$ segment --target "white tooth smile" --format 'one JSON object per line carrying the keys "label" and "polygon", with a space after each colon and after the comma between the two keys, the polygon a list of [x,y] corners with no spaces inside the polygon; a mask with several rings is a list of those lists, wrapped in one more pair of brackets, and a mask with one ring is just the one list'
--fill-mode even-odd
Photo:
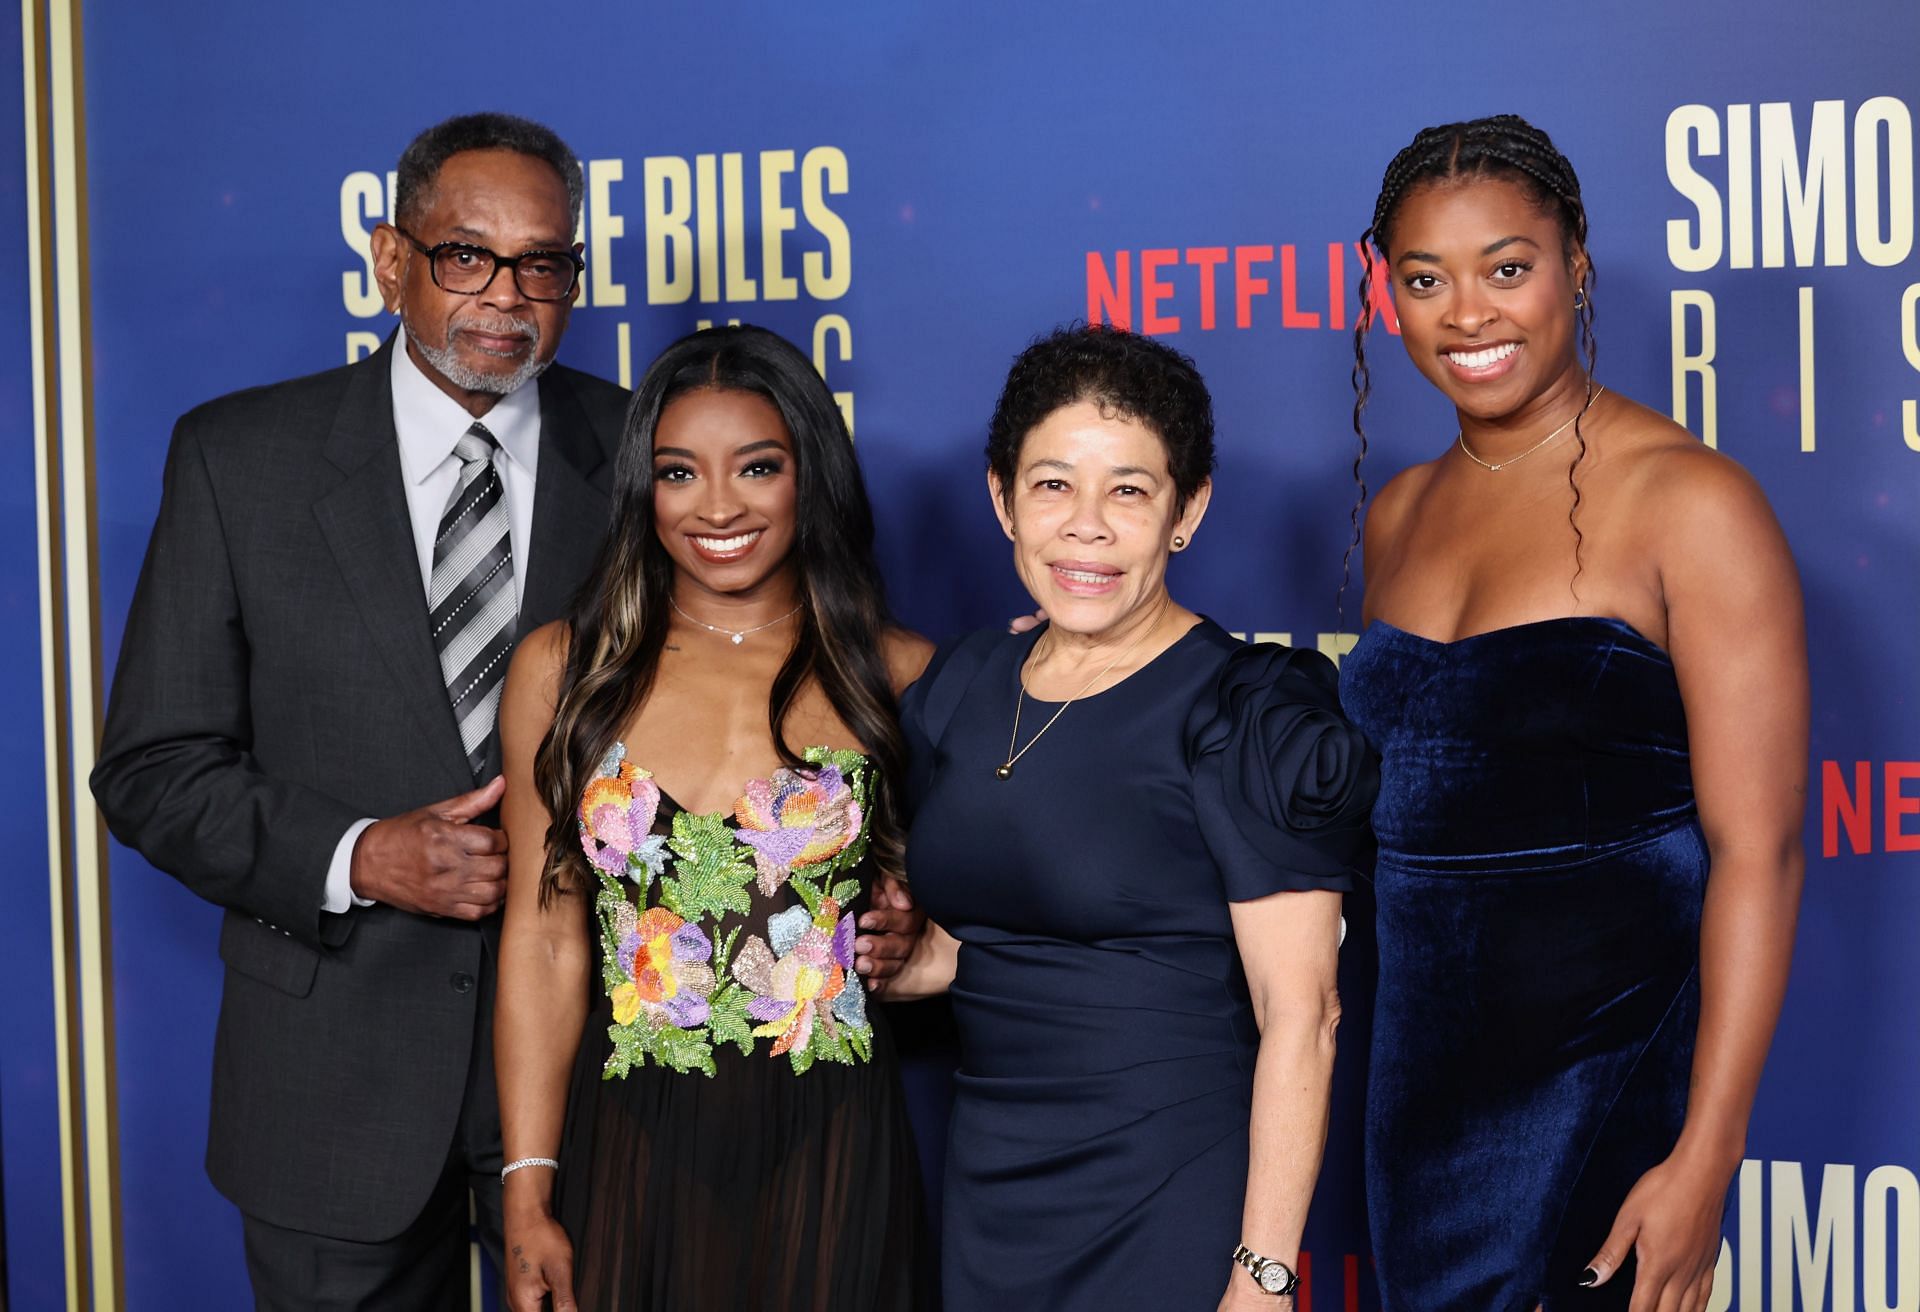
{"label": "white tooth smile", "polygon": [[1482,350],[1473,352],[1447,352],[1448,359],[1459,367],[1473,369],[1484,368],[1507,358],[1519,349],[1519,343],[1508,342]]}
{"label": "white tooth smile", "polygon": [[1062,577],[1070,581],[1088,584],[1101,584],[1109,581],[1114,577],[1107,574],[1075,570],[1057,566],[1054,570]]}
{"label": "white tooth smile", "polygon": [[764,530],[757,530],[744,534],[723,538],[693,536],[693,540],[702,550],[716,554],[724,554],[742,549],[754,542]]}

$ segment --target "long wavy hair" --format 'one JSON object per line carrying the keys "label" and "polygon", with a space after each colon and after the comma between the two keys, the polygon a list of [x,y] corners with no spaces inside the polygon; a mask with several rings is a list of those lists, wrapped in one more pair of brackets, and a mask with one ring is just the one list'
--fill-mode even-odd
{"label": "long wavy hair", "polygon": [[[1578,178],[1570,161],[1556,148],[1547,133],[1517,115],[1498,115],[1425,128],[1393,158],[1385,171],[1370,225],[1360,238],[1363,268],[1359,282],[1360,311],[1354,330],[1353,405],[1352,424],[1359,444],[1352,469],[1357,490],[1337,609],[1342,609],[1353,557],[1361,541],[1361,515],[1368,493],[1362,467],[1369,446],[1362,415],[1372,392],[1366,344],[1377,311],[1373,291],[1376,263],[1390,262],[1394,223],[1405,198],[1420,186],[1437,181],[1496,176],[1519,184],[1559,224],[1568,263],[1587,251],[1587,216]],[[1597,394],[1592,379],[1597,353],[1593,291],[1596,275],[1589,253],[1585,276],[1576,290],[1575,310],[1580,328],[1578,348],[1586,377],[1586,396],[1572,426],[1579,453],[1567,472],[1572,501],[1568,517],[1575,537],[1576,581],[1580,573],[1584,537],[1576,518],[1582,499],[1576,474],[1588,451],[1582,423]]]}
{"label": "long wavy hair", "polygon": [[649,368],[630,402],[615,466],[613,527],[599,560],[567,614],[569,644],[552,723],[533,765],[536,786],[551,815],[540,893],[543,906],[592,878],[577,838],[575,810],[583,789],[652,689],[670,625],[675,566],[658,536],[654,511],[653,442],[662,411],[676,398],[700,390],[740,391],[763,397],[778,410],[794,446],[796,534],[792,551],[800,602],[796,641],[771,686],[768,709],[770,732],[784,765],[800,771],[811,769],[785,738],[785,722],[802,691],[815,682],[873,760],[869,848],[882,871],[900,873],[903,842],[894,789],[906,756],[882,639],[891,622],[873,549],[873,515],[847,427],[834,399],[807,358],[777,334],[749,325],[698,331],[670,345]]}

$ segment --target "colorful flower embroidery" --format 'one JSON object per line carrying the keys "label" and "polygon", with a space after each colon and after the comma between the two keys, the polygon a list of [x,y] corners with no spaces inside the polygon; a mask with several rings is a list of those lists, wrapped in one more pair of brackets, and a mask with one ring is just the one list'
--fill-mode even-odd
{"label": "colorful flower embroidery", "polygon": [[839,767],[830,764],[820,767],[811,779],[784,767],[767,779],[750,782],[734,809],[741,841],[754,848],[758,890],[771,896],[795,869],[826,862],[846,848],[860,830],[865,816]]}
{"label": "colorful flower embroidery", "polygon": [[709,998],[717,980],[710,964],[713,948],[699,928],[662,907],[654,907],[642,913],[635,912],[631,903],[623,903],[623,914],[617,912],[617,962],[627,978],[611,992],[616,1024],[629,1024],[642,1012],[655,1024],[668,1023],[684,1030],[704,1024],[710,1016]]}
{"label": "colorful flower embroidery", "polygon": [[650,774],[626,761],[624,745],[616,744],[584,791],[577,814],[582,845],[589,861],[598,869],[617,876],[635,875],[643,870],[649,875],[657,875],[665,868],[666,840],[650,832],[658,812],[660,793]]}
{"label": "colorful flower embroidery", "polygon": [[[624,747],[615,746],[584,791],[577,816],[582,846],[601,882],[595,906],[601,929],[603,980],[613,1010],[607,1078],[652,1061],[675,1070],[715,1073],[713,1049],[728,1042],[751,1054],[757,1038],[771,1039],[769,1057],[786,1056],[798,1073],[819,1059],[848,1063],[871,1059],[871,1038],[862,983],[852,969],[854,922],[842,908],[861,891],[860,879],[846,877],[866,856],[867,761],[857,753],[812,749],[806,754],[813,771],[785,770],[748,785],[730,814],[674,811],[669,834],[656,834],[663,796],[650,775],[627,761]],[[785,883],[800,903],[768,916],[766,939],[749,935],[735,952],[742,931],[723,922],[752,911],[751,886],[772,897]]]}
{"label": "colorful flower embroidery", "polygon": [[[816,1023],[824,1025],[827,1039],[837,1038],[835,1018],[854,1024],[864,1023],[864,993],[856,975],[851,977],[853,928],[852,915],[840,916],[838,903],[830,897],[821,899],[818,912],[810,915],[804,906],[795,906],[769,917],[769,943],[750,936],[733,962],[733,975],[755,995],[746,1008],[750,1016],[762,1023],[751,1032],[757,1037],[776,1037],[772,1056],[808,1046]],[[859,1007],[843,1009],[839,1001],[850,994],[860,999]]]}

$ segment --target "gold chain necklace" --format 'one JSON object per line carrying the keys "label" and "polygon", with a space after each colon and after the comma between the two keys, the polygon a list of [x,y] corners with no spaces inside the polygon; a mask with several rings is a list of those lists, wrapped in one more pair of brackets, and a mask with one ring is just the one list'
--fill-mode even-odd
{"label": "gold chain necklace", "polygon": [[994,771],[995,778],[1004,781],[1010,778],[1015,764],[1059,719],[1073,703],[1083,697],[1124,658],[1135,650],[1145,638],[1158,627],[1159,617],[1155,618],[1133,642],[1123,649],[1086,683],[1080,691],[1063,703],[1026,745],[1015,750],[1024,698],[1024,670],[1020,674],[1015,716],[1009,742],[1008,759]]}
{"label": "gold chain necklace", "polygon": [[1465,440],[1463,431],[1457,431],[1457,439],[1460,450],[1473,462],[1491,471],[1498,471],[1517,463],[1555,440],[1589,411],[1606,389],[1600,384],[1575,415],[1532,446],[1509,459],[1496,463],[1491,463],[1474,453]]}

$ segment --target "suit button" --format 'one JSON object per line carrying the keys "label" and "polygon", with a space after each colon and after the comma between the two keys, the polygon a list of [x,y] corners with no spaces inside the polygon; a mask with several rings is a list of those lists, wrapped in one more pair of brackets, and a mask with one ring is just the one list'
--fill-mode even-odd
{"label": "suit button", "polygon": [[474,982],[472,975],[463,972],[455,972],[450,979],[450,985],[455,992],[464,994],[472,989]]}

